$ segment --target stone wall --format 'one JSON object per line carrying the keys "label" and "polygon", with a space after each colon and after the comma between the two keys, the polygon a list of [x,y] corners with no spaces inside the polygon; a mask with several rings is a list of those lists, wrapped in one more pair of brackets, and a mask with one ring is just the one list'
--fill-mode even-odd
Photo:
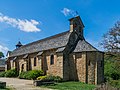
{"label": "stone wall", "polygon": [[103,82],[104,80],[104,62],[103,53],[101,52],[87,52],[87,64],[86,65],[88,69],[86,70],[88,70],[87,73],[88,83],[91,84],[99,84]]}
{"label": "stone wall", "polygon": [[8,57],[6,62],[7,64],[7,70],[9,70],[13,68],[14,68],[14,62],[13,61],[14,57]]}
{"label": "stone wall", "polygon": [[104,77],[103,73],[104,75],[104,68],[103,53],[99,52],[84,52],[80,53],[73,53],[69,55],[69,63],[68,67],[64,67],[67,68],[69,68],[69,70],[65,72],[69,72],[69,77],[66,73],[66,77],[68,77],[70,81],[71,80],[79,80],[79,81],[91,84],[99,84],[103,82]]}
{"label": "stone wall", "polygon": [[96,84],[100,84],[104,82],[104,53],[101,52],[97,52],[97,80]]}
{"label": "stone wall", "polygon": [[74,54],[70,54],[69,57],[69,68],[68,66],[69,69],[69,73],[70,71],[69,76],[69,80],[74,80],[74,81],[78,80],[77,70],[76,63],[76,55]]}
{"label": "stone wall", "polygon": [[[26,61],[23,59],[19,59],[19,72],[26,71],[27,71],[26,65]],[[23,65],[24,66],[22,66],[22,65]],[[22,68],[23,67],[23,70]]]}
{"label": "stone wall", "polygon": [[63,80],[67,81],[68,79],[69,81],[69,63],[67,59],[65,59],[65,57],[69,59],[69,57],[66,57],[63,53]]}
{"label": "stone wall", "polygon": [[[41,56],[37,56],[37,54],[35,53],[27,55],[29,56],[25,59],[23,59],[23,56],[19,56],[15,61],[12,61],[12,58],[10,62],[11,64],[11,68],[18,68],[16,69],[20,72],[23,71],[27,71],[28,70],[27,63],[29,59],[31,62],[31,70],[40,70],[42,69],[45,73],[45,74],[49,75],[53,75],[62,77],[65,80],[75,80],[73,81],[79,80],[79,81],[91,84],[99,84],[103,82],[104,80],[104,60],[103,53],[99,52],[91,52],[71,53],[68,58],[69,61],[64,60],[64,56],[62,52],[60,53],[56,53],[55,51],[57,50],[51,49],[53,50],[48,50],[43,52]],[[51,66],[50,62],[50,59],[51,55],[54,55],[54,62]],[[34,59],[36,56],[36,66],[34,66]],[[22,65],[24,64],[23,70],[22,69]]]}
{"label": "stone wall", "polygon": [[76,65],[77,69],[78,79],[79,81],[87,83],[86,82],[86,52],[81,52],[83,53],[76,53]]}
{"label": "stone wall", "polygon": [[[29,57],[31,59],[28,59],[32,61],[30,61],[31,63],[31,69],[34,70],[41,70],[41,58],[39,58],[37,57],[37,53],[33,53],[35,54],[30,54]],[[36,66],[34,66],[34,58],[36,58]]]}
{"label": "stone wall", "polygon": [[87,61],[86,65],[88,69],[86,70],[88,70],[86,74],[87,74],[88,82],[90,84],[95,84],[95,79],[96,75],[95,72],[97,59],[96,56],[96,52],[87,52]]}
{"label": "stone wall", "polygon": [[[18,64],[17,68],[19,68],[19,72],[21,72],[22,70],[22,65],[24,66],[23,69],[24,67],[23,71],[33,70],[41,70],[41,59],[39,59],[36,55],[36,53],[32,54],[28,54],[30,55],[28,57],[23,59],[23,56],[20,56],[15,60],[18,61],[19,66]],[[34,57],[36,57],[36,66],[34,66]],[[28,63],[31,62],[31,64]],[[30,69],[28,68],[31,67]],[[16,63],[17,65],[17,62]],[[23,65],[23,64],[24,64],[25,65]]]}
{"label": "stone wall", "polygon": [[57,58],[56,67],[57,71],[56,75],[62,77],[63,79],[63,53],[57,53]]}
{"label": "stone wall", "polygon": [[[56,75],[57,71],[56,66],[57,58],[56,54],[54,50],[49,50],[51,51],[46,51],[45,54],[47,66],[47,74],[49,74]],[[53,62],[55,63],[51,64],[50,63],[50,58],[52,54],[54,57],[54,61]]]}
{"label": "stone wall", "polygon": [[78,80],[82,82],[86,82],[86,53],[84,52],[82,53],[76,53],[70,54],[69,59],[70,63],[69,72],[70,72],[69,79],[72,80]]}
{"label": "stone wall", "polygon": [[[63,53],[58,53],[54,52],[57,50],[51,49],[53,50],[48,50],[43,52],[41,56],[37,56],[37,53],[29,54],[28,57],[27,57],[23,59],[23,57],[26,55],[24,55],[17,57],[17,59],[13,61],[13,58],[9,59],[10,61],[10,69],[14,68],[18,68],[16,69],[20,72],[19,73],[23,71],[27,71],[28,70],[28,66],[31,66],[31,70],[42,70],[46,73],[44,74],[59,76],[63,78]],[[50,62],[50,58],[53,53],[54,57],[54,64],[51,65]],[[34,66],[34,59],[36,56],[36,66]],[[31,62],[31,65],[26,65],[30,63],[27,62]]]}
{"label": "stone wall", "polygon": [[[52,49],[54,50],[48,50],[43,52],[41,56],[37,56],[37,53],[29,54],[28,57],[27,57],[23,59],[24,54],[23,56],[16,57],[18,58],[14,61],[17,61],[17,62],[11,61],[11,68],[15,68],[17,68],[19,72],[23,71],[27,71],[29,66],[30,68],[31,66],[31,70],[43,70],[45,73],[46,74],[58,76],[63,77],[63,55],[62,53],[58,53],[54,52],[57,50]],[[51,65],[50,62],[50,58],[53,53],[54,57],[54,64]],[[36,66],[34,66],[34,59],[36,56]],[[16,67],[16,64],[18,61],[18,66]],[[24,66],[22,71],[22,65]],[[29,63],[29,62],[31,62],[30,66]]]}
{"label": "stone wall", "polygon": [[42,56],[37,56],[37,63],[38,67],[36,67],[40,69],[38,70],[42,70]]}
{"label": "stone wall", "polygon": [[12,59],[10,62],[11,69],[14,68],[14,63]]}
{"label": "stone wall", "polygon": [[5,71],[10,70],[11,69],[11,65],[10,60],[8,57],[6,63],[6,67]]}
{"label": "stone wall", "polygon": [[[43,66],[46,70],[46,74],[51,75],[53,75],[63,77],[62,73],[63,69],[63,54],[61,53],[56,53],[55,50],[51,50],[44,52],[43,58],[44,56],[43,62],[44,60],[43,64],[44,62]],[[50,64],[50,59],[51,55],[54,55],[54,64]]]}

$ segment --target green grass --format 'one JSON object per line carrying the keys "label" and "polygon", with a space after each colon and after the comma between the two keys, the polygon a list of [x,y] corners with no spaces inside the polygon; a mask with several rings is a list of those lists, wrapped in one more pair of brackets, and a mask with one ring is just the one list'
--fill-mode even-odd
{"label": "green grass", "polygon": [[45,86],[44,85],[40,87],[50,88],[52,89],[63,90],[93,90],[95,87],[95,85],[86,84],[79,82],[64,82],[60,83],[56,83],[55,85],[51,85]]}
{"label": "green grass", "polygon": [[120,80],[110,80],[108,83],[112,86],[118,88],[120,88]]}

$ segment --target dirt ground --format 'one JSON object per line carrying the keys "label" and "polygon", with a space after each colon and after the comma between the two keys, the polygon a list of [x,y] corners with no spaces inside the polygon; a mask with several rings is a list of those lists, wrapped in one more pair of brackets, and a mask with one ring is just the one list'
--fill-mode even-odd
{"label": "dirt ground", "polygon": [[53,89],[43,88],[33,86],[33,80],[27,80],[15,78],[0,78],[0,81],[6,82],[6,84],[9,88],[10,87],[14,88],[14,90],[51,90]]}

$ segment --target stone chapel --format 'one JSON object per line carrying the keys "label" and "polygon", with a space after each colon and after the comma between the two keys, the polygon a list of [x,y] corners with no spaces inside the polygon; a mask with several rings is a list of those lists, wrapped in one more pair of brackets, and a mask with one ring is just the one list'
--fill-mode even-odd
{"label": "stone chapel", "polygon": [[80,17],[81,16],[76,16],[70,19],[69,18],[70,26],[70,30],[60,33],[56,35],[39,40],[25,45],[22,45],[21,42],[17,42],[19,43],[15,46],[18,47],[7,55],[9,55],[7,58],[7,70],[14,68],[19,72],[33,70],[37,69],[38,70],[43,70],[45,74],[49,74],[62,77],[63,79],[67,81],[67,80],[80,81],[85,83],[94,84],[99,84],[103,82],[104,80],[104,53],[100,51],[94,47],[89,43],[85,40],[84,33],[84,25]]}

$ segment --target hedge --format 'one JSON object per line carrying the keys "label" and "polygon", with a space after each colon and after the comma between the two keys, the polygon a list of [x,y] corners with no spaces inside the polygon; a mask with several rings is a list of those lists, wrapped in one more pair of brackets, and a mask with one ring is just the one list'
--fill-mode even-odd
{"label": "hedge", "polygon": [[17,77],[18,76],[18,72],[14,69],[12,69],[5,72],[5,77]]}
{"label": "hedge", "polygon": [[4,71],[2,72],[0,72],[0,77],[5,77],[6,72]]}
{"label": "hedge", "polygon": [[35,80],[37,77],[42,76],[44,75],[42,74],[44,74],[42,70],[32,70],[30,71],[22,72],[19,74],[19,78],[22,79]]}
{"label": "hedge", "polygon": [[53,81],[58,82],[62,82],[62,78],[59,76],[46,75],[44,76],[40,76],[36,79],[42,81],[48,81],[46,82]]}

